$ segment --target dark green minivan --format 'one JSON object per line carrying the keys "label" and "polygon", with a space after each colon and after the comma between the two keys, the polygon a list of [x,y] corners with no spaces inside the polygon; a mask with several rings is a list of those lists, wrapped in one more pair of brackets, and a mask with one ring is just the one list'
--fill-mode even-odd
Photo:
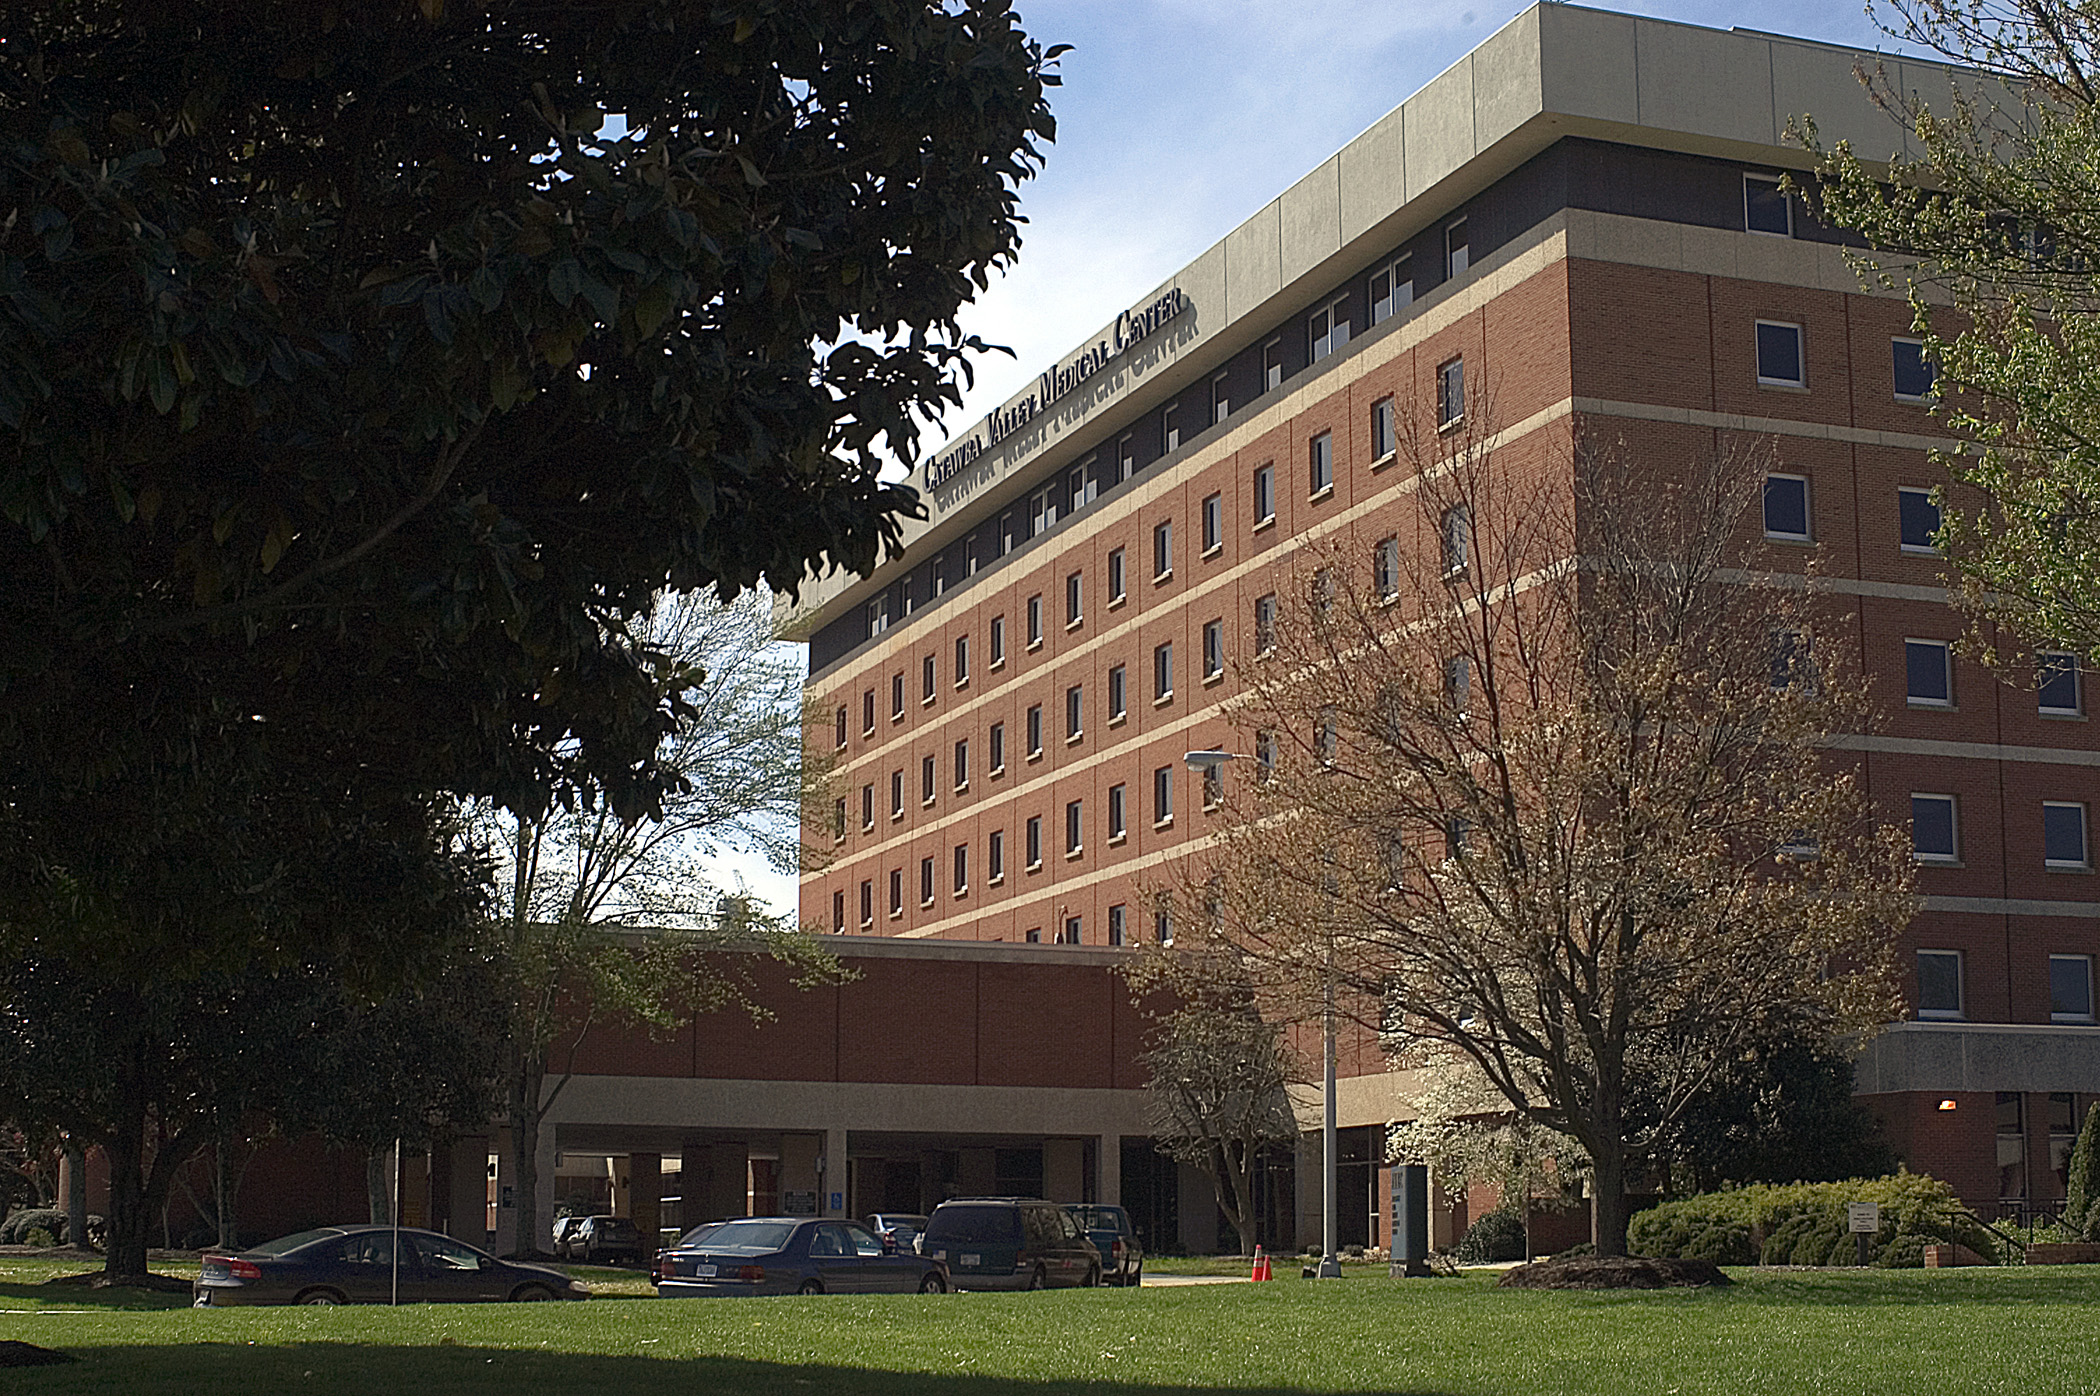
{"label": "dark green minivan", "polygon": [[1099,1285],[1102,1273],[1101,1254],[1065,1208],[1037,1198],[961,1198],[942,1203],[933,1212],[919,1243],[920,1254],[946,1262],[954,1287],[966,1290],[1033,1289]]}

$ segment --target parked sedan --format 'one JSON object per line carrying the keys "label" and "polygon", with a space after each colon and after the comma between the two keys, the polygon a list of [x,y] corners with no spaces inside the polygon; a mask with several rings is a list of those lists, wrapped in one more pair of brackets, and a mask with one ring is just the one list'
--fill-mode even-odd
{"label": "parked sedan", "polygon": [[[356,1302],[388,1302],[396,1284],[394,1228],[382,1226],[325,1227],[295,1234],[236,1254],[207,1253],[192,1291],[196,1307],[289,1303],[326,1305]],[[454,1239],[430,1231],[402,1228],[397,1291],[402,1302],[520,1301],[589,1298],[589,1288],[548,1267],[504,1261]]]}
{"label": "parked sedan", "polygon": [[862,1227],[845,1221],[776,1217],[735,1219],[686,1238],[658,1258],[657,1285],[661,1297],[731,1296],[834,1293],[945,1293],[950,1285],[945,1263],[887,1244]]}
{"label": "parked sedan", "polygon": [[929,1219],[924,1214],[877,1213],[864,1218],[867,1229],[887,1242],[893,1240],[901,1250],[914,1250],[917,1236],[924,1231]]}
{"label": "parked sedan", "polygon": [[627,1218],[604,1215],[593,1215],[581,1219],[565,1233],[556,1253],[569,1260],[593,1264],[641,1263],[643,1259],[643,1240],[633,1221]]}

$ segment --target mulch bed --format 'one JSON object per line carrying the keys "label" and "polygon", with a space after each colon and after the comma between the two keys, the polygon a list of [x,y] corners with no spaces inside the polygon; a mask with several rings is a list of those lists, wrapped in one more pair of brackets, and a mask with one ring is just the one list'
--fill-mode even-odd
{"label": "mulch bed", "polygon": [[1703,1260],[1581,1256],[1537,1262],[1512,1269],[1500,1280],[1498,1287],[1589,1290],[1727,1286],[1733,1281],[1713,1263]]}
{"label": "mulch bed", "polygon": [[44,1281],[45,1285],[74,1286],[96,1289],[109,1288],[133,1289],[167,1293],[192,1293],[194,1288],[193,1281],[184,1278],[150,1273],[142,1278],[125,1281],[113,1281],[101,1270],[56,1276]]}
{"label": "mulch bed", "polygon": [[76,1358],[66,1353],[48,1349],[17,1340],[0,1340],[0,1368],[45,1366],[76,1362]]}

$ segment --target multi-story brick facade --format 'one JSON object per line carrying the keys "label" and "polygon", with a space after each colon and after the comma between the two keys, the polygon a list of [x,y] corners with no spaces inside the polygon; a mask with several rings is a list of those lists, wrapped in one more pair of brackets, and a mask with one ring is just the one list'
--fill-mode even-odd
{"label": "multi-story brick facade", "polygon": [[[1432,434],[1447,366],[1490,390],[1497,470],[1568,471],[1578,439],[1613,440],[1655,467],[1749,438],[1771,444],[1778,474],[1760,568],[1805,573],[1849,614],[1861,665],[1875,680],[1882,720],[1872,736],[1845,740],[1886,820],[1917,823],[1923,908],[1905,936],[1915,1010],[1867,1050],[1858,1082],[1912,1166],[1944,1174],[1974,1206],[2056,1198],[2063,1127],[2100,1089],[2092,962],[2100,947],[2089,825],[2100,755],[2076,677],[2037,689],[1937,646],[1963,637],[1942,560],[1920,542],[1920,490],[1937,482],[1925,451],[1944,436],[1919,397],[1906,305],[1862,290],[1837,238],[1771,182],[1806,161],[1781,137],[1804,112],[1867,153],[1901,148],[1905,136],[1865,100],[1845,50],[1550,5],[1527,12],[1298,184],[918,472],[931,516],[876,575],[815,588],[798,616],[811,648],[810,690],[831,714],[842,755],[835,860],[803,878],[803,917],[844,934],[1116,946],[1163,933],[1147,891],[1213,828],[1190,749],[1248,749],[1219,713],[1253,657],[1263,604],[1309,544],[1419,531],[1385,406]],[[1345,1124],[1371,1130],[1408,1108],[1368,1042],[1345,1052]],[[1898,80],[1928,93],[1947,71],[1903,63]]]}

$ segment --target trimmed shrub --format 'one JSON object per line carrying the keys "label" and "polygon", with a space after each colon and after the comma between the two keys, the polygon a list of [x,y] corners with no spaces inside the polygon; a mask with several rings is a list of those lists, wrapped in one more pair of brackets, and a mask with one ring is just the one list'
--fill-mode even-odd
{"label": "trimmed shrub", "polygon": [[1887,1177],[1830,1183],[1749,1186],[1665,1202],[1634,1217],[1629,1228],[1629,1249],[1642,1256],[1715,1258],[1718,1263],[1748,1263],[1715,1257],[1726,1229],[1740,1229],[1742,1249],[1734,1252],[1766,1265],[1856,1264],[1856,1248],[1846,1229],[1845,1204],[1870,1200],[1881,1205],[1882,1228],[1869,1245],[1872,1263],[1902,1236],[1915,1237],[1916,1246],[1906,1245],[1896,1265],[1922,1264],[1922,1256],[1907,1258],[1928,1243],[1953,1243],[1967,1246],[1988,1261],[2003,1263],[2002,1247],[1997,1237],[1965,1210],[1949,1186],[1929,1176],[1900,1171]]}
{"label": "trimmed shrub", "polygon": [[2084,1124],[2074,1144],[2069,1162],[2066,1195],[2063,1212],[2064,1225],[2081,1239],[2100,1241],[2100,1180],[2100,1101],[2090,1106]]}
{"label": "trimmed shrub", "polygon": [[1923,1254],[1925,1246],[1932,1243],[1924,1236],[1914,1233],[1899,1233],[1882,1251],[1873,1263],[1882,1268],[1923,1268],[1924,1261]]}
{"label": "trimmed shrub", "polygon": [[1514,1212],[1498,1210],[1486,1214],[1470,1225],[1454,1249],[1454,1257],[1460,1264],[1475,1264],[1525,1259],[1525,1234],[1521,1219]]}
{"label": "trimmed shrub", "polygon": [[64,1236],[67,1225],[67,1215],[61,1208],[27,1208],[15,1212],[0,1223],[0,1244],[19,1245],[37,1244],[50,1245],[56,1242],[49,1240],[36,1244],[29,1240],[30,1233],[40,1230],[50,1237]]}
{"label": "trimmed shrub", "polygon": [[1747,1225],[1735,1222],[1711,1222],[1698,1230],[1684,1247],[1675,1254],[1677,1258],[1706,1260],[1718,1265],[1752,1265],[1758,1262],[1759,1256]]}

